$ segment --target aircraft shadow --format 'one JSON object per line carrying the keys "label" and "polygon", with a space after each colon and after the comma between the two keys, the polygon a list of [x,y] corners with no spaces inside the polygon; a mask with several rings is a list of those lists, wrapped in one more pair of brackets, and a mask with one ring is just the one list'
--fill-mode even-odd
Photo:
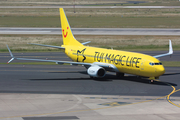
{"label": "aircraft shadow", "polygon": [[180,74],[180,73],[166,73],[161,76],[163,76],[176,75]]}
{"label": "aircraft shadow", "polygon": [[168,82],[158,81],[155,80],[155,82],[154,80],[152,84],[148,78],[139,78],[136,76],[126,76],[123,78],[121,79],[124,80],[133,82],[137,82],[146,84],[157,85],[170,86],[170,85],[175,86],[177,86],[177,84],[172,83]]}
{"label": "aircraft shadow", "polygon": [[[102,78],[94,79],[93,79],[88,76],[89,77],[84,77],[80,78],[82,77],[72,78],[56,78],[40,79],[30,79],[28,80],[37,81],[44,81],[53,80],[51,81],[56,80],[84,80],[82,81],[87,80],[92,80],[102,82],[109,82],[117,80],[123,80],[127,81],[136,82],[147,84],[154,85],[161,85],[166,86],[173,85],[171,86],[176,86],[178,85],[173,83],[160,81],[155,81],[152,83],[149,82],[151,81],[147,78],[145,78],[134,76],[125,76],[122,78],[117,78],[115,75],[111,74],[106,74],[106,76]],[[76,72],[66,72],[69,73],[76,73],[87,74],[87,72],[85,71],[78,71]],[[63,73],[61,72],[52,72],[55,73]],[[171,75],[175,74],[173,73],[174,74],[169,74]],[[178,74],[180,74],[179,72]]]}
{"label": "aircraft shadow", "polygon": [[56,81],[63,80],[90,80],[92,79],[88,77],[86,78],[55,78],[41,79],[29,79],[27,80],[38,81],[49,81],[49,80],[53,81],[58,80]]}
{"label": "aircraft shadow", "polygon": [[47,72],[50,73],[59,73],[57,74],[62,73],[76,73],[87,74],[87,71],[58,71],[56,72]]}

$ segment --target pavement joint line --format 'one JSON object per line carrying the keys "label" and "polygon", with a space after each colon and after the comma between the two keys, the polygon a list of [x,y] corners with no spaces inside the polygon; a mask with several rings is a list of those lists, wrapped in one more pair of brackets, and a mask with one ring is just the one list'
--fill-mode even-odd
{"label": "pavement joint line", "polygon": [[[138,102],[136,103],[126,104],[118,106],[103,107],[102,108],[88,109],[83,110],[71,111],[60,112],[50,113],[46,113],[42,114],[44,113],[40,114],[36,114],[28,115],[17,116],[5,117],[1,117],[0,119],[12,118],[27,117],[38,116],[47,115],[60,114],[67,113],[82,112],[94,110],[98,110],[111,108],[123,106],[130,105],[138,104],[148,102],[150,102],[154,100],[149,100],[147,101]],[[166,97],[168,95],[164,96],[161,97],[157,98],[156,99],[156,100],[162,98]]]}
{"label": "pavement joint line", "polygon": [[[26,115],[16,116],[4,117],[0,117],[0,119],[12,118],[27,117],[38,116],[51,115],[58,114],[69,113],[82,112],[96,110],[106,109],[111,108],[123,106],[132,105],[143,103],[150,102],[154,100],[158,100],[166,97],[166,98],[170,104],[171,103],[173,105],[178,106],[176,107],[180,107],[180,105],[174,103],[170,100],[170,96],[174,93],[180,91],[180,89],[176,90],[177,89],[173,86],[165,82],[162,83],[165,83],[173,88],[173,91],[169,94],[165,96],[160,97],[155,99],[149,100],[138,102],[133,103],[129,104],[119,105],[121,106],[115,106],[103,107],[92,109],[86,109],[82,110],[70,111],[59,112],[49,113],[36,114]],[[154,81],[158,81],[162,82],[163,81],[157,80]]]}
{"label": "pavement joint line", "polygon": [[47,113],[38,114],[26,115],[18,116],[4,117],[0,117],[0,119],[11,118],[25,117],[40,116],[49,115],[60,114],[67,113],[82,112],[96,110],[106,109],[111,108],[123,106],[132,105],[143,103],[150,102],[154,100],[156,100],[169,96],[167,95],[165,96],[164,96],[151,100],[144,101],[128,104],[126,104],[118,106],[114,106],[104,107],[92,109],[88,109],[73,111],[67,111],[61,112]]}
{"label": "pavement joint line", "polygon": [[[100,97],[85,97],[85,99],[116,99],[117,101],[117,99],[130,100],[156,100],[156,99],[144,98],[116,98],[106,97],[108,98]],[[176,101],[180,101],[180,99],[170,99]],[[159,100],[167,100],[165,98],[163,99],[157,99]]]}

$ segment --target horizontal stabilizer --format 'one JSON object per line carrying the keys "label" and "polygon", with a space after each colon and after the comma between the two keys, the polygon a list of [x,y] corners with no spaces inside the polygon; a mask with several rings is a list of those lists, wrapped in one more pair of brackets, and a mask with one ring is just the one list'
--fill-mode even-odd
{"label": "horizontal stabilizer", "polygon": [[64,47],[56,46],[48,45],[38,44],[32,43],[28,43],[28,44],[41,46],[54,48],[65,49]]}
{"label": "horizontal stabilizer", "polygon": [[6,45],[11,56],[12,58],[6,63],[9,63],[14,60],[15,57],[13,55],[11,51],[8,46],[9,45]]}
{"label": "horizontal stabilizer", "polygon": [[84,45],[90,43],[92,41],[86,41],[88,42],[80,43]]}

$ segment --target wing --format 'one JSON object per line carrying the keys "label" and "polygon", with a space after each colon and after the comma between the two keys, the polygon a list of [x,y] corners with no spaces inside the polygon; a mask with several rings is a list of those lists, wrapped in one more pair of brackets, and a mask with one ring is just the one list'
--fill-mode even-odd
{"label": "wing", "polygon": [[18,58],[14,57],[11,51],[8,46],[9,45],[6,45],[12,58],[6,63],[8,63],[12,62],[14,59],[21,60],[37,61],[44,62],[53,62],[57,64],[63,64],[67,63],[65,64],[76,65],[80,65],[88,67],[87,68],[94,65],[98,65],[98,66],[102,67],[108,71],[119,72],[117,68],[112,64],[98,62],[90,63],[76,62],[69,61],[65,61],[51,60],[37,59],[22,58]]}
{"label": "wing", "polygon": [[9,45],[6,45],[12,58],[6,63],[9,63],[15,59],[20,60],[27,60],[34,61],[47,62],[53,62],[57,64],[64,64],[65,63],[75,65],[89,65],[89,66],[92,64],[88,63],[77,62],[65,61],[51,60],[37,59],[21,58],[18,58],[14,57],[11,51],[8,46]]}
{"label": "wing", "polygon": [[172,55],[173,54],[173,50],[171,40],[169,40],[169,52],[165,54],[162,54],[154,56],[152,57],[159,58],[165,56]]}

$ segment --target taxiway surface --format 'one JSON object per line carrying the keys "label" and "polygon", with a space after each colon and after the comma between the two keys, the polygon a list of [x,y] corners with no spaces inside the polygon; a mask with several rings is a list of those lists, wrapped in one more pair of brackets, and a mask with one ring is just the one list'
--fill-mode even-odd
{"label": "taxiway surface", "polygon": [[[156,89],[153,88],[152,85],[149,85],[148,80],[142,80],[135,78],[137,77],[130,76],[123,78],[126,80],[120,80],[115,78],[115,77],[112,73],[108,73],[107,77],[103,81],[99,81],[91,80],[86,73],[86,69],[81,66],[57,65],[14,65],[8,64],[6,65],[1,65],[0,69],[1,73],[1,77],[6,79],[2,79],[1,82],[9,82],[15,85],[11,87],[1,84],[0,88],[0,92],[7,93],[42,93],[47,94],[45,93],[56,94],[86,94],[119,95],[138,95],[153,96],[164,95],[168,93],[171,89],[167,84],[158,85],[162,83],[157,82],[156,87],[161,88],[162,91],[155,92]],[[46,59],[53,60],[72,61],[62,52],[45,52],[43,53],[13,53],[14,56],[19,57],[25,58]],[[169,60],[178,61],[180,58],[180,51],[175,51],[171,58],[168,56],[160,58],[165,61],[171,61]],[[0,56],[0,63],[6,63],[10,58],[9,53],[2,53]],[[156,55],[166,53],[165,51],[141,51],[141,53],[152,55]],[[167,72],[172,70],[173,74],[172,75],[179,77],[178,72],[174,72],[180,68],[168,67]],[[168,82],[172,82],[168,78],[166,74],[159,79]],[[33,62],[31,61],[25,61],[15,60],[11,63],[24,62]],[[176,86],[180,83],[171,83]],[[144,85],[135,85],[138,83],[142,83]],[[127,83],[132,83],[130,82],[134,83],[127,86]],[[120,82],[125,82],[125,85]],[[63,81],[64,84],[60,83]],[[140,89],[136,88],[139,87]]]}
{"label": "taxiway surface", "polygon": [[[7,120],[7,119],[18,120],[40,120],[69,119],[97,120],[101,119],[105,120],[114,119],[136,119],[141,120],[145,119],[150,120],[154,119],[159,120],[164,120],[171,119],[178,120],[180,116],[180,80],[179,82],[180,74],[180,67],[166,67],[166,73],[160,77],[159,81],[156,81],[151,85],[147,79],[140,79],[135,76],[127,75],[122,79],[117,79],[114,75],[114,73],[108,73],[104,80],[93,80],[89,78],[84,67],[80,66],[58,65],[25,65],[1,64],[0,67],[0,119]],[[16,53],[15,56],[21,57],[66,60],[70,60],[62,53],[54,52],[50,53]],[[7,62],[10,58],[9,53],[3,53],[0,57],[0,62]],[[175,51],[175,55],[171,58],[167,57],[162,58],[165,60],[176,58],[175,59],[179,58],[180,51]],[[160,53],[164,53],[164,51],[144,52],[143,53],[155,55]]]}

